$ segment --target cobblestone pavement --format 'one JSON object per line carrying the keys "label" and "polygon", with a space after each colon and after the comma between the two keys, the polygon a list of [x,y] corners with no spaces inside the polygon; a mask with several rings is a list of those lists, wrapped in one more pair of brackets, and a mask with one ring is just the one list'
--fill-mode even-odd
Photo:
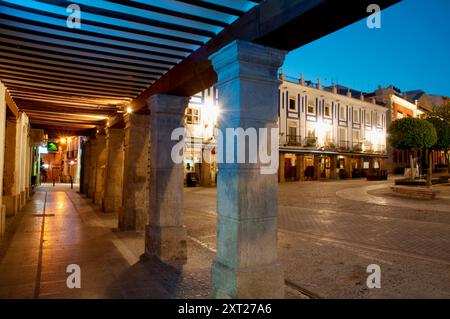
{"label": "cobblestone pavement", "polygon": [[[450,202],[444,198],[428,202],[399,198],[392,198],[384,194],[393,181],[369,183],[363,180],[350,181],[285,183],[281,185],[279,191],[279,253],[281,261],[285,268],[285,276],[288,283],[324,298],[450,298]],[[190,235],[211,249],[215,248],[215,189],[187,189],[185,198],[186,222]],[[367,275],[366,271],[368,264],[380,264],[382,273],[382,289],[368,289],[366,285]],[[446,204],[448,208],[445,212],[441,210]],[[370,189],[376,189],[378,193],[372,193]],[[373,196],[379,203],[373,203]],[[354,192],[355,198],[349,197]],[[440,210],[432,210],[436,206]],[[201,207],[197,204],[201,200]]]}
{"label": "cobblestone pavement", "polygon": [[[440,208],[450,205],[445,196],[435,201],[425,202],[390,197],[387,189],[391,182],[368,182],[361,180],[348,181],[287,183],[279,186],[279,257],[285,269],[286,298],[320,297],[325,298],[425,298],[450,297],[450,209],[446,211]],[[167,265],[140,257],[144,249],[144,238],[141,232],[116,232],[117,218],[114,214],[104,214],[85,197],[66,187],[41,187],[23,211],[10,225],[15,225],[15,230],[2,244],[0,251],[0,298],[208,298],[210,289],[210,266],[215,254],[216,189],[212,188],[185,188],[185,221],[188,232],[188,259],[186,263],[174,263]],[[366,285],[366,267],[373,263],[380,265],[382,273],[381,289],[368,289]],[[82,271],[82,289],[68,289],[66,267],[70,264],[79,264]]]}

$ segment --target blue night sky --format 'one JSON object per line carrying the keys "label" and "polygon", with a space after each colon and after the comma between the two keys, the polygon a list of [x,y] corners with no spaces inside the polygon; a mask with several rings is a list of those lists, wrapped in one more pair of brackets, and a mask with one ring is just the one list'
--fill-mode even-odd
{"label": "blue night sky", "polygon": [[450,0],[405,0],[381,12],[381,29],[368,29],[365,19],[291,52],[287,57],[283,68],[285,75],[299,78],[300,73],[304,73],[305,79],[315,82],[318,77],[324,85],[330,85],[332,81],[363,91],[373,91],[379,84],[385,86],[392,84],[404,91],[416,89],[423,89],[426,93],[450,96]]}

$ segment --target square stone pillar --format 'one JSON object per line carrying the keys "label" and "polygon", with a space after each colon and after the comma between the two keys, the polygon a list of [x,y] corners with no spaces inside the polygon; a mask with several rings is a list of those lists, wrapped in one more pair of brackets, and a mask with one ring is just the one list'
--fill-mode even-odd
{"label": "square stone pillar", "polygon": [[211,168],[211,164],[204,161],[204,162],[201,163],[200,184],[200,185],[204,187],[208,187],[212,186],[212,179]]}
{"label": "square stone pillar", "polygon": [[330,179],[336,179],[337,177],[336,171],[337,161],[337,156],[335,155],[331,155],[330,158]]}
{"label": "square stone pillar", "polygon": [[82,161],[83,169],[83,184],[82,193],[86,195],[87,197],[89,190],[89,182],[91,166],[91,141],[85,141],[83,145],[83,150],[82,148],[83,154],[83,163]]}
{"label": "square stone pillar", "polygon": [[3,203],[6,207],[6,215],[11,216],[15,215],[20,210],[20,194],[18,188],[18,177],[19,161],[17,158],[17,120],[14,116],[6,119],[5,136],[5,145],[4,152],[5,156],[3,178]]}
{"label": "square stone pillar", "polygon": [[353,169],[352,164],[352,157],[349,156],[345,158],[345,163],[346,171],[348,175],[348,178],[351,179],[352,179],[352,173]]}
{"label": "square stone pillar", "polygon": [[319,156],[315,155],[314,156],[313,162],[314,164],[314,173],[313,180],[318,180],[320,177],[322,172],[321,171],[320,164],[320,160]]}
{"label": "square stone pillar", "polygon": [[90,148],[90,157],[89,164],[90,162],[88,177],[89,178],[88,183],[89,183],[87,196],[92,199],[94,199],[95,189],[96,174],[97,158],[97,139],[95,138],[90,140],[91,147]]}
{"label": "square stone pillar", "polygon": [[[260,169],[265,166],[258,155],[257,163],[238,163],[234,154],[235,162],[220,162],[217,189],[217,253],[212,268],[212,295],[217,298],[284,298],[284,277],[283,270],[278,260],[277,247],[277,220],[278,198],[277,170],[269,174]],[[278,109],[278,90],[280,83],[277,77],[277,71],[284,61],[285,52],[242,41],[235,41],[209,57],[218,76],[219,101],[224,111],[219,118],[219,128],[223,136],[223,146],[227,145],[226,129],[266,128],[270,129],[277,128]],[[278,156],[278,131],[271,145],[277,162]],[[250,150],[249,143],[245,143],[244,149],[247,154]],[[269,142],[258,138],[258,142],[265,143]],[[228,147],[223,147],[225,154],[229,151]],[[242,146],[233,145],[235,150]]]}
{"label": "square stone pillar", "polygon": [[124,115],[125,124],[124,135],[124,161],[123,172],[122,205],[119,212],[119,230],[124,231],[143,231],[147,223],[149,199],[148,193],[149,181],[149,159],[148,155],[149,135],[149,114],[143,114],[131,113]]}
{"label": "square stone pillar", "polygon": [[280,183],[284,183],[285,181],[285,155],[284,153],[280,153],[279,156],[279,161],[278,178],[278,182]]}
{"label": "square stone pillar", "polygon": [[95,188],[93,202],[96,204],[102,205],[104,190],[105,177],[106,161],[107,156],[106,149],[106,135],[97,135],[96,158],[95,181]]}
{"label": "square stone pillar", "polygon": [[147,102],[150,110],[150,145],[149,149],[150,163],[150,187],[149,191],[150,197],[149,222],[146,231],[145,251],[148,256],[155,256],[164,261],[187,258],[186,231],[183,222],[183,177],[184,173],[182,151],[178,153],[180,161],[172,158],[171,154],[174,146],[180,142],[171,140],[171,135],[174,130],[184,127],[184,114],[190,98],[158,94],[150,97]]}
{"label": "square stone pillar", "polygon": [[373,174],[374,173],[375,159],[371,157],[369,159],[369,171],[368,169],[369,174]]}
{"label": "square stone pillar", "polygon": [[305,180],[305,173],[304,156],[302,155],[296,155],[296,164],[297,176],[301,182]]}
{"label": "square stone pillar", "polygon": [[107,156],[104,193],[103,210],[105,212],[118,212],[122,204],[123,169],[124,161],[124,130],[120,128],[107,128],[106,144]]}

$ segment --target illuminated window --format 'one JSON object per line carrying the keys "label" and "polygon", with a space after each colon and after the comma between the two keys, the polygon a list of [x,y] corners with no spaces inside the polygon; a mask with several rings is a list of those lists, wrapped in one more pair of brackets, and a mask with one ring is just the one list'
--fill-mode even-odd
{"label": "illuminated window", "polygon": [[309,101],[308,99],[308,105],[307,110],[308,114],[315,114],[315,106],[314,101],[310,99]]}
{"label": "illuminated window", "polygon": [[188,107],[186,110],[186,124],[194,124],[192,125],[200,124],[200,114],[198,109],[190,108]]}
{"label": "illuminated window", "polygon": [[353,112],[353,122],[356,123],[360,123],[360,114],[358,109],[354,109]]}
{"label": "illuminated window", "polygon": [[382,125],[383,127],[382,119],[382,115],[378,113],[377,114],[377,126],[381,127]]}
{"label": "illuminated window", "polygon": [[345,128],[339,128],[339,132],[340,140],[346,140],[347,137],[346,130]]}
{"label": "illuminated window", "polygon": [[371,125],[371,121],[372,121],[371,117],[371,113],[370,111],[366,111],[365,116],[365,122],[367,125]]}
{"label": "illuminated window", "polygon": [[345,106],[340,106],[339,111],[339,119],[343,121],[345,121],[347,117],[346,114],[346,110]]}
{"label": "illuminated window", "polygon": [[294,111],[298,110],[297,109],[296,104],[296,99],[291,97],[290,99],[289,97],[289,110]]}
{"label": "illuminated window", "polygon": [[360,140],[360,131],[358,130],[353,130],[353,134],[352,139],[353,137],[353,142],[359,142]]}
{"label": "illuminated window", "polygon": [[325,106],[324,115],[327,117],[331,117],[331,105],[328,103],[326,103]]}

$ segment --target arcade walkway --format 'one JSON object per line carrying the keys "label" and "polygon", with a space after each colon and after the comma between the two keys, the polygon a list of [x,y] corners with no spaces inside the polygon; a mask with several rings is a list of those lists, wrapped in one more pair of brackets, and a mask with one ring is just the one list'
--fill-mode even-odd
{"label": "arcade walkway", "polygon": [[[141,260],[140,255],[144,250],[144,235],[136,232],[116,232],[112,229],[118,224],[113,214],[104,214],[85,197],[65,186],[43,186],[35,194],[18,217],[15,234],[10,238],[0,264],[0,298],[187,298],[210,297],[210,267],[213,254],[206,249],[197,249],[198,244],[189,242],[189,258],[187,264],[173,263],[169,267],[152,260]],[[68,289],[66,283],[67,276],[66,267],[71,264],[78,264],[81,268],[81,289]]]}

